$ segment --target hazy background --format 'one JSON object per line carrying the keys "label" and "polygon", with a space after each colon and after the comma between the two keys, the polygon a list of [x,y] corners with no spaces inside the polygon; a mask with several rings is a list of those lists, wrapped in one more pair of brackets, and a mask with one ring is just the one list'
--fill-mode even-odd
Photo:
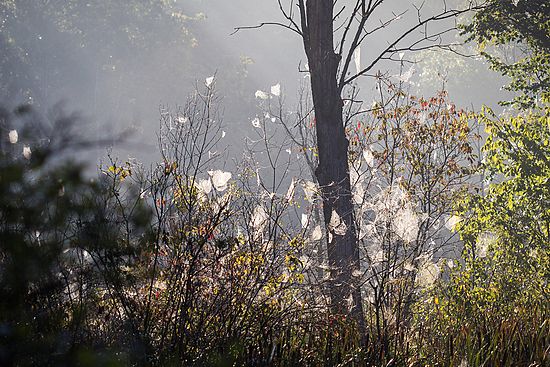
{"label": "hazy background", "polygon": [[[184,104],[186,96],[197,86],[204,87],[204,79],[216,73],[216,87],[223,99],[226,144],[237,150],[251,129],[250,121],[258,111],[254,94],[257,89],[268,90],[271,85],[281,83],[288,110],[293,108],[300,83],[305,77],[297,68],[306,63],[300,37],[280,27],[266,27],[234,33],[234,27],[256,25],[263,21],[281,21],[277,0],[63,0],[1,0],[0,75],[0,104],[9,108],[24,103],[31,103],[46,120],[52,117],[61,104],[66,111],[78,111],[84,120],[83,128],[86,136],[106,137],[131,128],[134,132],[130,143],[115,149],[120,156],[133,156],[149,162],[155,153],[159,106],[175,107]],[[482,61],[462,58],[454,54],[442,51],[406,54],[405,60],[420,62],[414,66],[411,93],[430,95],[442,86],[444,78],[451,97],[459,106],[478,108],[485,102],[494,108],[504,81],[488,70]],[[410,22],[414,21],[415,12],[408,11],[396,25],[384,30],[366,42],[362,49],[364,63]],[[410,6],[410,1],[391,1],[377,14],[380,19],[388,19]],[[366,101],[372,98],[374,84],[372,78],[364,78],[358,82]],[[380,63],[376,70],[395,74],[399,68],[399,63]],[[425,12],[435,11],[443,2],[431,0]],[[102,153],[94,152],[89,159],[96,160]],[[407,64],[403,67],[408,70],[412,65]]]}

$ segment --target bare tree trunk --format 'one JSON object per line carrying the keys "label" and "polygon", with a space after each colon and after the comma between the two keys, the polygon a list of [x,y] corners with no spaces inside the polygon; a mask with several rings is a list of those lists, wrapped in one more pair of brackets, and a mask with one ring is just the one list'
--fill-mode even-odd
{"label": "bare tree trunk", "polygon": [[[308,60],[316,122],[316,129],[319,164],[315,173],[321,188],[325,226],[330,234],[327,252],[331,275],[330,291],[332,312],[338,314],[350,314],[358,324],[360,330],[364,331],[364,321],[360,290],[355,283],[352,271],[359,269],[359,252],[353,210],[348,161],[348,144],[343,123],[343,105],[337,79],[338,68],[341,57],[334,52],[333,39],[333,0],[309,0],[301,10],[307,24],[303,31],[304,45]],[[337,234],[329,224],[333,215],[334,211],[345,225],[346,230],[344,235]]]}

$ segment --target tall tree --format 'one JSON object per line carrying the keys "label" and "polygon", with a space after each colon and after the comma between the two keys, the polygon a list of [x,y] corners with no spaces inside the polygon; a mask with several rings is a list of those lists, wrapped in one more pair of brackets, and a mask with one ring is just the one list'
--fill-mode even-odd
{"label": "tall tree", "polygon": [[[256,28],[266,25],[277,25],[288,29],[301,36],[308,62],[315,115],[318,163],[315,173],[322,194],[324,219],[328,235],[327,253],[331,273],[329,290],[331,298],[331,312],[338,314],[350,314],[360,327],[364,324],[360,288],[352,274],[361,266],[350,183],[348,157],[348,142],[343,114],[344,96],[347,86],[369,73],[383,60],[395,61],[403,57],[400,53],[435,47],[451,49],[453,45],[446,42],[445,35],[456,28],[454,21],[460,15],[479,7],[471,1],[462,9],[450,9],[443,0],[440,10],[423,9],[424,5],[416,6],[412,1],[407,9],[403,9],[403,4],[396,5],[384,0],[291,0],[285,5],[282,0],[277,0],[282,14],[286,20],[282,22],[266,22],[258,26],[237,28]],[[362,43],[369,44],[369,59],[363,68],[359,62]],[[386,43],[380,47],[379,36],[385,39]],[[426,17],[421,15],[426,11],[432,13]],[[356,67],[355,72],[350,72],[354,63]]]}
{"label": "tall tree", "polygon": [[351,295],[355,306],[352,311],[358,321],[362,319],[362,312],[360,290],[353,282],[352,272],[359,269],[359,249],[357,243],[349,174],[348,157],[348,141],[345,134],[343,121],[341,92],[337,80],[338,68],[342,57],[334,52],[333,37],[333,1],[308,1],[307,12],[301,3],[303,30],[303,41],[310,68],[312,93],[315,110],[317,143],[319,163],[315,173],[322,192],[324,219],[329,236],[327,252],[332,272],[331,276],[332,280],[331,295],[334,311],[338,313],[346,313],[346,305],[343,301]]}

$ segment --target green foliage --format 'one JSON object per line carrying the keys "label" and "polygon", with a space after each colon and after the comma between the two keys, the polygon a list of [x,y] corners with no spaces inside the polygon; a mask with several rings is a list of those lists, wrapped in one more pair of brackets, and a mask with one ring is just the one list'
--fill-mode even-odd
{"label": "green foliage", "polygon": [[536,362],[541,365],[548,363],[547,347],[550,333],[550,294],[548,285],[550,280],[550,157],[550,110],[547,105],[543,111],[527,112],[514,117],[498,119],[490,110],[485,110],[479,117],[487,127],[488,138],[484,147],[485,159],[482,168],[491,182],[484,192],[471,195],[459,204],[458,209],[463,218],[457,227],[464,242],[463,262],[451,270],[449,283],[443,285],[443,292],[437,295],[441,300],[440,304],[430,303],[422,306],[423,323],[430,325],[428,331],[449,337],[448,345],[432,344],[430,350],[440,351],[439,358],[443,361],[452,354],[449,347],[462,352],[453,363],[459,363],[463,357],[471,364],[511,366]]}
{"label": "green foliage", "polygon": [[[483,9],[476,14],[472,22],[464,27],[463,31],[469,36],[469,40],[475,40],[479,45],[483,54],[489,61],[493,69],[510,78],[511,82],[507,89],[523,93],[513,101],[524,108],[535,103],[537,98],[548,99],[550,83],[550,4],[545,0],[490,0]],[[499,46],[507,45],[514,46],[513,52],[505,57],[485,50],[488,44]]]}
{"label": "green foliage", "polygon": [[458,227],[465,242],[467,264],[474,270],[483,272],[474,279],[481,279],[486,288],[498,292],[495,296],[503,302],[499,309],[504,312],[513,310],[516,306],[527,310],[537,304],[547,305],[549,300],[548,283],[550,279],[550,160],[550,110],[547,105],[543,112],[529,112],[507,119],[498,119],[488,110],[481,115],[481,119],[487,125],[488,137],[484,149],[486,155],[484,167],[491,183],[484,194],[470,196],[460,207],[466,218]]}

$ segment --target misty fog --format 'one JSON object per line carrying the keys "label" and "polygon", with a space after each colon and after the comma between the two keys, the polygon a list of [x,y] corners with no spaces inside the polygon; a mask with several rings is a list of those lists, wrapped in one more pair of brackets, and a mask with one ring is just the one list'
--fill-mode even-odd
{"label": "misty fog", "polygon": [[[238,148],[250,131],[250,122],[258,111],[254,93],[280,82],[285,98],[285,107],[290,111],[296,106],[299,87],[307,75],[303,70],[306,62],[300,37],[287,29],[272,25],[235,32],[236,27],[254,26],[264,22],[284,22],[276,1],[238,0],[187,0],[169,1],[167,7],[144,10],[151,1],[71,1],[64,7],[52,1],[22,1],[3,1],[0,44],[3,56],[0,68],[1,97],[3,105],[12,106],[30,102],[44,117],[56,105],[62,104],[65,110],[80,113],[85,121],[86,135],[104,138],[123,131],[133,131],[123,155],[137,156],[147,162],[155,150],[160,106],[176,108],[194,88],[203,86],[205,78],[216,75],[216,90],[223,98],[223,116],[228,145],[232,146],[232,154],[239,154]],[[404,72],[413,67],[410,89],[416,95],[430,95],[444,86],[458,106],[479,108],[482,103],[480,97],[498,89],[505,81],[496,75],[490,75],[483,61],[473,57],[468,59],[444,50],[406,52]],[[399,1],[390,3],[378,13],[381,22],[406,10],[401,21],[374,36],[363,45],[361,52],[364,63],[415,17],[411,2]],[[363,97],[370,102],[375,95],[373,78],[365,77],[356,81]],[[381,61],[375,71],[392,74],[398,73],[400,65],[397,61]],[[492,108],[500,98],[490,95],[483,103],[493,102]],[[440,2],[433,0],[428,5],[438,9]],[[445,36],[460,41],[456,33]]]}

